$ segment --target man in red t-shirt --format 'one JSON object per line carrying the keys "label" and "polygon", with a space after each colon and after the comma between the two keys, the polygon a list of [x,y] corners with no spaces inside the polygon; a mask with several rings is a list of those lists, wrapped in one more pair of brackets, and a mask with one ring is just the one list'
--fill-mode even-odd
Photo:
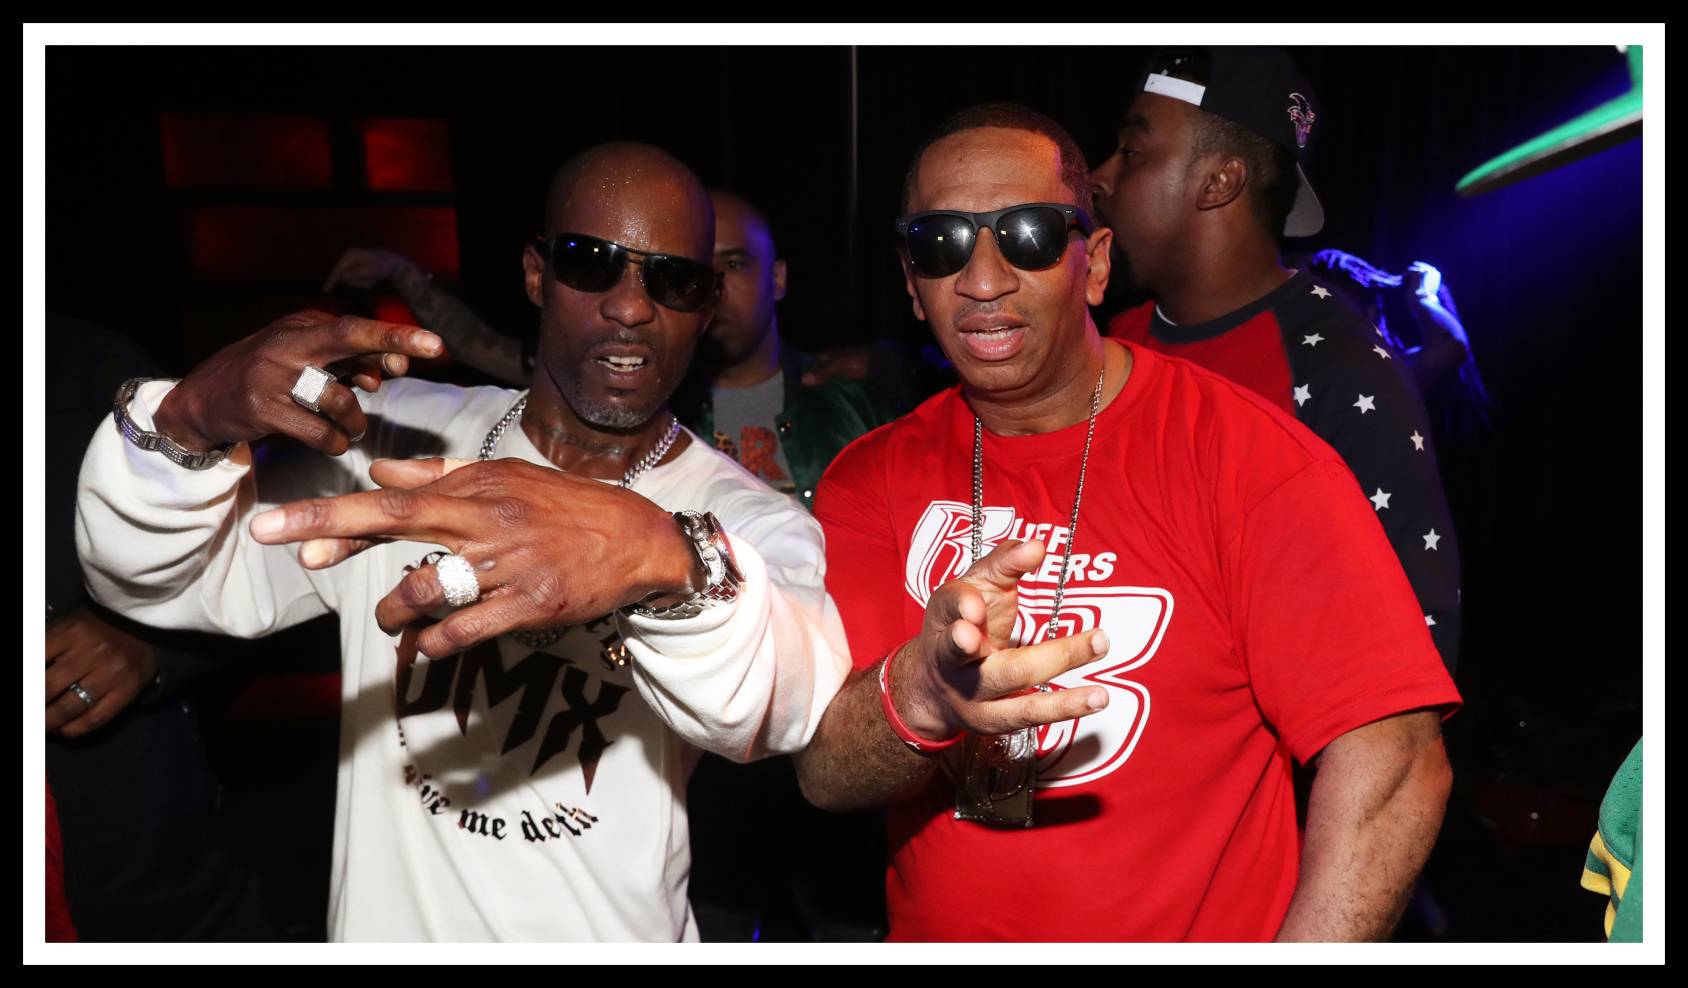
{"label": "man in red t-shirt", "polygon": [[[1458,702],[1401,569],[1353,476],[1327,444],[1257,395],[1183,361],[1101,338],[1088,312],[1108,283],[1110,231],[1090,226],[1083,155],[1059,125],[1023,107],[994,105],[958,113],[916,154],[904,193],[903,264],[916,315],[929,323],[962,383],[846,448],[824,478],[814,509],[827,534],[829,590],[841,611],[856,666],[797,765],[807,796],[828,809],[891,802],[887,891],[893,940],[1167,940],[1372,939],[1388,935],[1439,828],[1450,780],[1438,723]],[[998,734],[1037,724],[1035,826],[1011,830],[954,819],[955,735]],[[1291,760],[1317,765],[1302,847],[1298,847]],[[1060,593],[1057,638],[1034,646],[1050,623]],[[1042,681],[1052,692],[1019,695]]]}

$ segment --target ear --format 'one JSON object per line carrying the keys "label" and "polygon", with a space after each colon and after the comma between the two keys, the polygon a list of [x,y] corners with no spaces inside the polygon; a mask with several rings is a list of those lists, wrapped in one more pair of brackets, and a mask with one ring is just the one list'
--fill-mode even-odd
{"label": "ear", "polygon": [[1102,303],[1111,272],[1111,246],[1114,232],[1108,227],[1097,227],[1086,240],[1086,249],[1089,265],[1086,286],[1086,303],[1093,307]]}
{"label": "ear", "polygon": [[787,262],[783,259],[779,259],[774,262],[772,270],[773,275],[774,297],[777,302],[783,300],[787,291]]}
{"label": "ear", "polygon": [[1244,191],[1250,178],[1246,165],[1241,158],[1232,155],[1216,159],[1217,167],[1209,169],[1205,168],[1198,169],[1197,173],[1204,175],[1203,184],[1197,196],[1197,209],[1208,210],[1222,207],[1237,199]]}
{"label": "ear", "polygon": [[524,286],[526,295],[532,304],[543,309],[544,291],[545,261],[536,248],[530,244],[524,248],[522,260],[524,272]]}
{"label": "ear", "polygon": [[905,287],[912,301],[913,313],[918,320],[925,322],[927,318],[920,300],[910,262],[905,254],[899,250],[898,255],[905,279]]}

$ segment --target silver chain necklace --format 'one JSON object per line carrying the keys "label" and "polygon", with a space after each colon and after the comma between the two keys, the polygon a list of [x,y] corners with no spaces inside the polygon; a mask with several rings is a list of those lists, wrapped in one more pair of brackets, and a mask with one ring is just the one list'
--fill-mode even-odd
{"label": "silver chain necklace", "polygon": [[[1046,628],[1045,639],[1054,637],[1058,624],[1069,574],[1069,565],[1077,534],[1080,507],[1087,469],[1106,373],[1105,360],[1104,367],[1094,388],[1085,443],[1081,460],[1081,467],[1068,528],[1068,537],[1064,548],[1060,575],[1054,599],[1052,616]],[[973,481],[971,550],[972,562],[976,564],[981,557],[982,543],[982,469],[983,465],[982,446],[983,431],[982,420],[975,414],[975,432],[973,450]]]}
{"label": "silver chain necklace", "polygon": [[[639,476],[657,464],[667,453],[679,436],[682,425],[671,414],[671,423],[662,440],[642,458],[627,469],[619,486],[630,489]],[[478,458],[484,461],[492,458],[503,435],[525,409],[529,396],[524,393],[491,429],[482,444]]]}
{"label": "silver chain necklace", "polygon": [[[679,437],[681,430],[681,423],[671,414],[671,423],[663,437],[655,447],[626,470],[619,486],[625,489],[631,488],[637,478],[661,461]],[[525,410],[529,395],[525,392],[491,429],[482,444],[479,454],[481,462],[492,459],[502,436]],[[539,632],[511,631],[512,635],[530,648],[539,649],[547,647],[561,637],[569,628],[565,625]]]}
{"label": "silver chain necklace", "polygon": [[[955,819],[1029,827],[1032,822],[1032,796],[1035,780],[1036,730],[1028,727],[1003,735],[968,737],[956,791]],[[1058,629],[1073,548],[1076,542],[1081,502],[1106,373],[1106,360],[1093,392],[1088,426],[1052,613],[1041,640],[1053,639]],[[983,421],[975,414],[971,551],[975,565],[982,553],[983,479]],[[1039,684],[1038,691],[1050,691],[1048,684]]]}

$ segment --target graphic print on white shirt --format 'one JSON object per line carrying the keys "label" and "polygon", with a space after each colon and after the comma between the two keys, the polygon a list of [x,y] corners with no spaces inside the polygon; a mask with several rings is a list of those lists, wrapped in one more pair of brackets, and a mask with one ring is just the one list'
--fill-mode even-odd
{"label": "graphic print on white shirt", "polygon": [[399,646],[394,683],[400,744],[406,749],[406,783],[417,787],[425,812],[450,819],[467,834],[498,839],[519,834],[529,843],[540,843],[566,835],[579,837],[598,820],[581,805],[590,796],[601,761],[618,734],[611,721],[633,689],[629,672],[607,660],[607,648],[618,640],[612,616],[571,628],[544,650],[534,650],[507,636],[434,661],[415,651],[414,633],[405,635]]}
{"label": "graphic print on white shirt", "polygon": [[[1084,718],[1039,728],[1038,785],[1041,789],[1074,786],[1099,780],[1127,761],[1146,727],[1150,711],[1149,690],[1124,676],[1153,659],[1173,614],[1173,596],[1167,589],[1124,585],[1076,586],[1080,582],[1112,579],[1118,559],[1113,552],[1081,552],[1074,548],[1057,637],[1063,637],[1102,627],[1112,641],[1108,656],[1063,674],[1048,684],[1058,690],[1099,684],[1109,691],[1109,704],[1103,710]],[[1061,557],[1069,534],[1064,525],[1020,519],[1013,507],[986,507],[981,512],[981,555],[1008,539],[1044,542],[1047,552],[1043,566],[1022,578],[1014,639],[1023,644],[1042,639],[1050,619],[1061,570]],[[971,563],[972,506],[956,501],[932,501],[917,524],[905,564],[905,588],[922,608],[938,587],[964,574]]]}

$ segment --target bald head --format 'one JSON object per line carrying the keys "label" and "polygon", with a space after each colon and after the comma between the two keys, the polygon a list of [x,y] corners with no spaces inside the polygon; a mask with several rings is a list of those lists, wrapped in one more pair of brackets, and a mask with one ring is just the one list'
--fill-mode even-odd
{"label": "bald head", "polygon": [[704,261],[712,255],[714,216],[708,192],[690,168],[674,156],[654,146],[630,142],[615,142],[591,147],[568,160],[554,174],[546,197],[545,233],[576,232],[611,239],[636,249],[675,254]]}

